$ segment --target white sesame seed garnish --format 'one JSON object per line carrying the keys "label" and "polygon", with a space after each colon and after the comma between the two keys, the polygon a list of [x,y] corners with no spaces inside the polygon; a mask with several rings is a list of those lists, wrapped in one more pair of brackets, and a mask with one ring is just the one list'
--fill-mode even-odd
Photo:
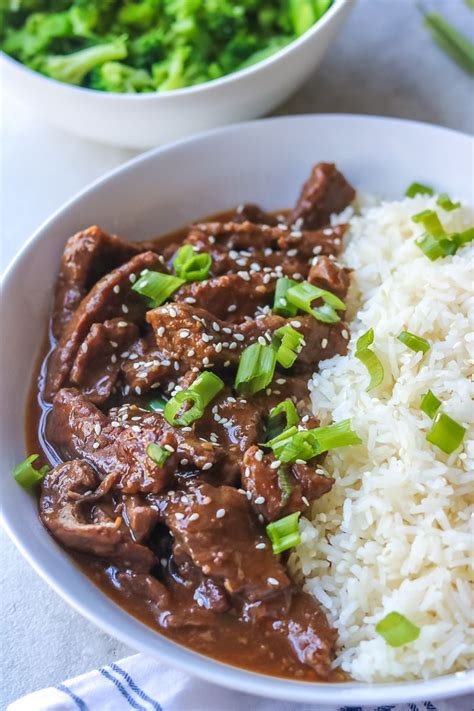
{"label": "white sesame seed garnish", "polygon": [[290,233],[291,236],[295,238],[299,238],[302,237],[303,233],[299,230],[295,229],[293,229]]}
{"label": "white sesame seed garnish", "polygon": [[244,335],[239,333],[235,333],[234,335],[234,339],[237,341],[244,341],[245,338]]}
{"label": "white sesame seed garnish", "polygon": [[188,351],[187,354],[188,357],[193,357],[195,355],[195,351],[192,349]]}
{"label": "white sesame seed garnish", "polygon": [[266,544],[262,542],[255,545],[255,548],[261,550],[266,548]]}
{"label": "white sesame seed garnish", "polygon": [[306,464],[305,460],[298,458],[300,459],[296,459],[295,462],[297,464],[304,464],[302,465]]}
{"label": "white sesame seed garnish", "polygon": [[160,338],[161,337],[163,336],[165,332],[165,328],[164,326],[160,326],[157,330],[157,334]]}
{"label": "white sesame seed garnish", "polygon": [[250,276],[248,272],[244,271],[240,271],[236,273],[244,280],[247,281],[250,281]]}
{"label": "white sesame seed garnish", "polygon": [[258,339],[258,343],[261,345],[265,346],[268,344],[263,336],[259,336]]}
{"label": "white sesame seed garnish", "polygon": [[302,417],[301,422],[305,423],[308,422],[309,418],[309,415],[306,415]]}
{"label": "white sesame seed garnish", "polygon": [[111,357],[111,361],[112,363],[116,363],[117,361],[117,356],[114,354],[112,354]]}
{"label": "white sesame seed garnish", "polygon": [[136,274],[133,273],[129,275],[129,279],[131,283],[134,283],[137,279],[137,278]]}
{"label": "white sesame seed garnish", "polygon": [[221,508],[216,511],[216,518],[219,519],[224,517],[226,513],[225,509]]}
{"label": "white sesame seed garnish", "polygon": [[202,470],[209,470],[214,465],[210,462],[207,462],[203,465]]}
{"label": "white sesame seed garnish", "polygon": [[272,577],[268,577],[270,578],[267,578],[267,581],[270,585],[277,586],[279,585],[279,581]]}
{"label": "white sesame seed garnish", "polygon": [[200,516],[199,513],[195,512],[196,513],[192,513],[189,517],[189,521],[193,521],[198,520]]}
{"label": "white sesame seed garnish", "polygon": [[298,250],[296,249],[291,249],[287,251],[287,256],[292,257],[297,255]]}
{"label": "white sesame seed garnish", "polygon": [[186,329],[184,329],[179,332],[180,339],[181,338],[188,338],[190,335],[190,331]]}
{"label": "white sesame seed garnish", "polygon": [[296,320],[289,321],[292,326],[296,328],[301,327],[301,322]]}
{"label": "white sesame seed garnish", "polygon": [[81,348],[82,352],[86,353],[88,349],[88,345],[86,343],[82,343]]}
{"label": "white sesame seed garnish", "polygon": [[204,357],[202,362],[203,362],[204,365],[209,365],[210,361],[208,357]]}
{"label": "white sesame seed garnish", "polygon": [[135,389],[135,393],[139,395],[143,394],[142,393],[142,390],[140,386],[136,386]]}
{"label": "white sesame seed garnish", "polygon": [[237,308],[238,307],[234,304],[232,304],[228,306],[227,311],[230,312],[234,312]]}
{"label": "white sesame seed garnish", "polygon": [[92,446],[93,446],[93,449],[98,449],[100,445],[99,442],[94,442]]}
{"label": "white sesame seed garnish", "polygon": [[280,460],[276,460],[270,464],[270,468],[272,469],[276,469],[281,465],[281,461]]}
{"label": "white sesame seed garnish", "polygon": [[220,327],[218,323],[214,321],[212,324],[213,331],[220,332]]}
{"label": "white sesame seed garnish", "polygon": [[303,496],[301,497],[303,502],[306,506],[309,506],[310,505],[308,500],[307,497]]}
{"label": "white sesame seed garnish", "polygon": [[175,518],[179,520],[182,520],[184,517],[184,513],[178,512],[175,514]]}
{"label": "white sesame seed garnish", "polygon": [[205,333],[203,333],[201,337],[204,342],[207,343],[211,341],[213,337]]}
{"label": "white sesame seed garnish", "polygon": [[265,497],[261,496],[258,496],[255,500],[255,504],[260,505],[265,503]]}
{"label": "white sesame seed garnish", "polygon": [[320,245],[318,245],[313,248],[313,253],[314,255],[318,255],[320,254],[322,250],[322,246]]}
{"label": "white sesame seed garnish", "polygon": [[[122,328],[128,326],[127,322],[123,321],[119,321],[117,325]],[[137,357],[136,355],[135,357]]]}
{"label": "white sesame seed garnish", "polygon": [[98,423],[97,422],[94,426],[94,430],[96,434],[96,435],[100,435],[101,431],[101,425]]}
{"label": "white sesame seed garnish", "polygon": [[112,427],[118,427],[120,426],[120,422],[116,421],[112,421],[111,424]]}
{"label": "white sesame seed garnish", "polygon": [[193,304],[196,303],[196,299],[192,297],[186,297],[184,300],[185,302],[189,304]]}
{"label": "white sesame seed garnish", "polygon": [[173,318],[177,316],[177,311],[172,307],[169,308],[169,313],[172,318],[173,316]]}
{"label": "white sesame seed garnish", "polygon": [[328,344],[328,340],[327,338],[323,338],[321,342],[321,348],[324,349],[326,348]]}
{"label": "white sesame seed garnish", "polygon": [[127,314],[129,312],[129,308],[124,304],[122,304],[121,307],[123,313]]}
{"label": "white sesame seed garnish", "polygon": [[343,329],[341,333],[342,337],[347,340],[348,338],[349,340],[349,334],[347,330],[345,329]]}
{"label": "white sesame seed garnish", "polygon": [[258,449],[255,454],[255,459],[258,461],[262,461],[263,457],[263,453],[262,450]]}
{"label": "white sesame seed garnish", "polygon": [[222,343],[219,343],[215,345],[215,349],[216,353],[220,353],[222,351],[223,345]]}
{"label": "white sesame seed garnish", "polygon": [[188,465],[189,461],[188,459],[184,458],[180,460],[180,465],[184,466]]}
{"label": "white sesame seed garnish", "polygon": [[174,453],[175,451],[175,449],[170,445],[165,443],[164,448],[165,449],[171,453]]}

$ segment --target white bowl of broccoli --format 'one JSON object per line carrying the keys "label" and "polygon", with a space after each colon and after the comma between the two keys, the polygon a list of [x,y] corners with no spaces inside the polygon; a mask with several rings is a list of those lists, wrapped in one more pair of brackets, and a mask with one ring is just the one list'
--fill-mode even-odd
{"label": "white bowl of broccoli", "polygon": [[137,148],[144,148],[228,123],[257,117],[269,111],[299,87],[319,62],[348,14],[352,0],[249,0],[233,3],[227,0],[82,0],[10,0],[8,7],[2,11],[2,25],[0,30],[1,68],[4,85],[22,101],[61,127],[93,140]]}

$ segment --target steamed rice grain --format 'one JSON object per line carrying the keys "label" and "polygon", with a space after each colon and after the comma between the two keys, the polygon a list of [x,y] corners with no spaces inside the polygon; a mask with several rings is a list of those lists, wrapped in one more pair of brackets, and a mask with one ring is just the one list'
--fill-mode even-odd
{"label": "steamed rice grain", "polygon": [[[372,200],[351,219],[344,260],[354,271],[348,314],[352,332],[348,356],[337,356],[322,363],[313,380],[312,395],[315,413],[325,423],[350,418],[364,444],[331,451],[324,466],[337,481],[331,492],[313,505],[310,518],[301,519],[302,543],[290,557],[294,575],[305,576],[305,587],[326,609],[339,634],[340,651],[335,664],[358,680],[377,681],[429,677],[469,668],[473,654],[472,536],[474,459],[473,390],[474,336],[472,332],[474,247],[464,247],[454,256],[430,262],[413,242],[423,229],[411,221],[411,215],[426,209],[436,209],[448,231],[459,231],[473,225],[473,212],[466,207],[449,213],[438,209],[434,197],[419,196],[413,199],[377,204]],[[432,423],[420,410],[420,400],[429,388],[442,402],[443,411],[468,428],[462,447],[448,456],[424,439]],[[408,645],[392,649],[375,631],[375,624],[391,611],[398,611],[422,629],[419,639]],[[384,366],[385,377],[381,387],[367,394],[368,374],[362,363],[354,357],[355,340],[371,326],[375,332],[375,349]],[[404,329],[427,339],[432,345],[427,354],[414,353],[395,338]]]}

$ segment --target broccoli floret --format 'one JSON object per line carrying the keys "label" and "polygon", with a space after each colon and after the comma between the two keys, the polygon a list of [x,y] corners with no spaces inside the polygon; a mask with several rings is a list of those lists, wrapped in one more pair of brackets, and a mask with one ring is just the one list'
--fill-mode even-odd
{"label": "broccoli floret", "polygon": [[37,68],[49,77],[60,81],[77,85],[81,84],[88,73],[95,67],[109,61],[124,59],[127,55],[126,42],[126,36],[118,38],[111,42],[104,44],[93,46],[65,56],[47,56],[41,60]]}
{"label": "broccoli floret", "polygon": [[159,91],[167,91],[184,87],[188,84],[185,73],[185,65],[186,61],[190,55],[191,51],[191,47],[178,47],[166,60],[158,64],[153,65],[152,72],[156,85]]}
{"label": "broccoli floret", "polygon": [[131,63],[138,68],[145,68],[149,69],[154,64],[164,59],[166,53],[165,40],[165,32],[161,29],[154,29],[131,41],[129,48],[129,55]]}
{"label": "broccoli floret", "polygon": [[131,93],[155,91],[156,88],[151,76],[148,72],[142,69],[136,69],[120,62],[107,62],[99,67],[95,67],[91,74],[91,78],[89,84],[90,88],[117,93]]}
{"label": "broccoli floret", "polygon": [[35,13],[30,15],[22,28],[18,30],[7,31],[6,37],[3,46],[5,52],[25,62],[36,55],[42,53],[51,43],[54,39],[71,36],[72,31],[72,27],[67,13],[57,13],[49,14]]}
{"label": "broccoli floret", "polygon": [[145,30],[154,24],[157,18],[161,3],[160,0],[142,0],[138,2],[125,2],[118,13],[118,23],[124,26]]}

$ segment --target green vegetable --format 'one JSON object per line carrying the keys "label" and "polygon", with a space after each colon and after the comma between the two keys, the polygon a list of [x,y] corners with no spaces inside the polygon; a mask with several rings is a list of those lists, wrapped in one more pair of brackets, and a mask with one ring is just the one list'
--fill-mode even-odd
{"label": "green vegetable", "polygon": [[447,211],[451,211],[460,207],[461,202],[453,203],[450,198],[446,193],[441,193],[437,199],[437,203],[443,210]]}
{"label": "green vegetable", "polygon": [[445,231],[436,212],[432,210],[425,210],[416,214],[411,218],[414,223],[421,223],[428,232],[430,234],[435,237],[441,237],[445,235]]}
{"label": "green vegetable", "polygon": [[[334,323],[340,321],[340,317],[335,310],[345,310],[346,306],[339,298],[330,292],[315,286],[305,281],[290,288],[287,292],[286,297],[288,301],[299,309],[311,315],[318,320],[327,323]],[[317,300],[322,300],[323,305],[313,308],[313,302]]]}
{"label": "green vegetable", "polygon": [[367,392],[368,392],[382,383],[384,376],[384,371],[383,366],[380,360],[373,350],[369,347],[373,344],[374,338],[374,330],[371,328],[357,340],[356,346],[355,357],[363,363],[369,372],[370,380]]}
{"label": "green vegetable", "polygon": [[266,442],[264,446],[272,449],[276,458],[285,463],[292,463],[298,460],[308,461],[318,455],[330,449],[356,444],[360,444],[362,440],[358,436],[351,428],[351,420],[349,419],[332,425],[308,430],[298,430],[296,426],[292,426],[270,441]]}
{"label": "green vegetable", "polygon": [[237,373],[235,379],[235,388],[245,394],[254,394],[266,388],[271,382],[273,378],[276,362],[276,350],[271,346],[264,346],[258,343],[254,343],[243,351],[240,358]]}
{"label": "green vegetable", "polygon": [[416,352],[417,351],[421,351],[425,353],[430,349],[430,345],[427,340],[418,336],[407,331],[402,331],[397,337],[397,339],[412,350]]}
{"label": "green vegetable", "polygon": [[167,402],[168,401],[163,398],[159,397],[158,398],[154,398],[149,401],[146,406],[146,409],[150,410],[154,412],[159,412],[163,411],[165,406]]}
{"label": "green vegetable", "polygon": [[418,639],[421,630],[404,616],[397,612],[391,612],[385,616],[382,620],[378,622],[375,628],[376,632],[381,635],[390,646],[397,647],[407,644]]}
{"label": "green vegetable", "polygon": [[296,512],[274,522],[268,524],[266,528],[267,534],[271,541],[274,554],[279,554],[301,543],[301,539],[299,531],[298,520],[301,512]]}
{"label": "green vegetable", "polygon": [[39,469],[34,468],[31,464],[39,458],[39,454],[33,454],[28,457],[13,469],[12,474],[18,484],[27,489],[31,488],[36,484],[43,479],[50,469],[49,465],[45,465]]}
{"label": "green vegetable", "polygon": [[302,334],[288,324],[275,331],[272,340],[272,346],[276,351],[276,360],[283,368],[289,368],[293,365],[302,349],[304,344],[304,338]]}
{"label": "green vegetable", "polygon": [[[205,408],[224,386],[224,383],[218,376],[211,372],[207,371],[201,373],[188,389],[180,391],[172,398],[168,401],[163,411],[163,415],[167,422],[174,426],[187,426],[203,416]],[[191,403],[191,408],[183,411],[183,407],[188,403]]]}
{"label": "green vegetable", "polygon": [[292,400],[288,398],[280,403],[270,411],[270,415],[267,424],[265,435],[266,440],[271,440],[299,422],[299,417],[295,406]]}
{"label": "green vegetable", "polygon": [[450,454],[456,450],[462,442],[466,433],[466,429],[461,425],[444,413],[440,413],[435,416],[432,428],[426,437],[427,441],[433,444],[439,448],[445,453]]}
{"label": "green vegetable", "polygon": [[423,397],[420,405],[420,409],[432,419],[435,415],[441,405],[441,401],[429,390]]}
{"label": "green vegetable", "polygon": [[436,13],[428,13],[424,15],[425,25],[438,45],[463,69],[470,74],[474,76],[474,44],[470,41],[468,37],[460,32],[455,28],[440,15]]}
{"label": "green vegetable", "polygon": [[[474,228],[469,228],[461,233],[448,234],[442,225],[436,212],[432,210],[425,210],[411,217],[413,222],[423,224],[427,232],[414,242],[431,261],[450,255],[454,255],[460,247],[474,240]],[[438,204],[448,211],[459,207],[461,203],[452,203],[447,194],[441,194],[438,199]]]}
{"label": "green vegetable", "polygon": [[281,467],[278,471],[278,485],[282,493],[282,497],[281,502],[282,506],[285,506],[289,500],[293,489],[293,486],[290,480],[288,473],[285,468]]}
{"label": "green vegetable", "polygon": [[175,270],[178,277],[188,282],[197,281],[202,281],[208,278],[208,274],[212,263],[212,258],[210,254],[205,252],[200,253],[196,252],[192,245],[187,244],[179,249],[174,259],[173,264]]}
{"label": "green vegetable", "polygon": [[162,467],[170,456],[171,452],[159,445],[155,443],[149,443],[146,449],[147,456],[151,458],[153,462]]}
{"label": "green vegetable", "polygon": [[[103,91],[131,93],[180,89],[219,78],[262,61],[281,49],[311,27],[331,6],[333,0],[283,0],[273,3],[268,0],[240,0],[236,3],[226,0],[124,0],[71,0],[3,0],[1,10],[0,46],[6,53],[30,67],[60,80]],[[110,55],[105,48],[121,43],[123,49]]]}
{"label": "green vegetable", "polygon": [[425,185],[417,182],[413,182],[407,189],[404,196],[412,198],[417,195],[421,194],[434,195],[434,190],[430,187]]}
{"label": "green vegetable", "polygon": [[297,306],[288,302],[286,297],[289,289],[294,286],[297,286],[298,282],[292,279],[285,277],[280,277],[276,283],[273,310],[276,313],[282,316],[288,317],[295,316],[297,312]]}
{"label": "green vegetable", "polygon": [[152,271],[148,271],[140,277],[133,286],[132,289],[148,299],[151,308],[156,308],[163,304],[171,295],[186,282],[182,279],[170,275]]}

